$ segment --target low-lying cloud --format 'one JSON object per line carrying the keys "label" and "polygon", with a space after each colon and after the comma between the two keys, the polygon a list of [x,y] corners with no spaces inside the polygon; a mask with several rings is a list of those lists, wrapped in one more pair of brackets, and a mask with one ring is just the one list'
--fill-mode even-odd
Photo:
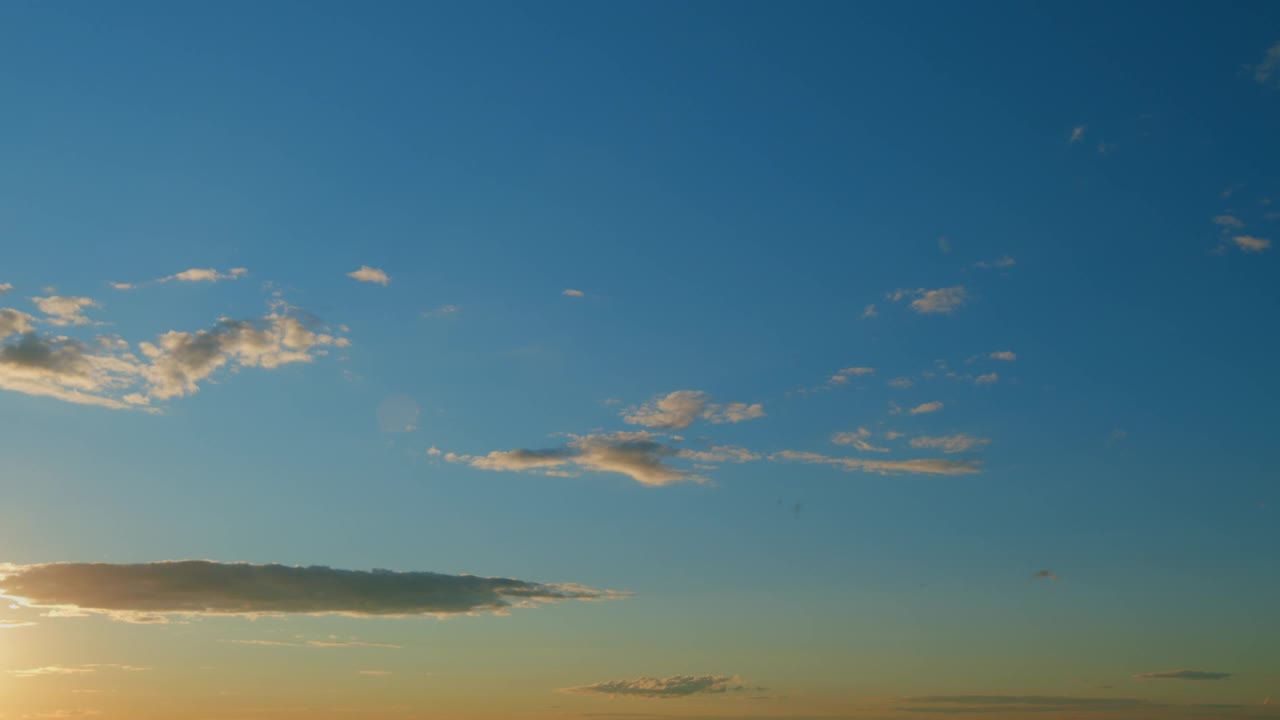
{"label": "low-lying cloud", "polygon": [[54,616],[97,614],[128,622],[162,622],[171,616],[344,615],[354,617],[402,617],[494,613],[556,601],[616,599],[624,594],[571,584],[547,584],[516,579],[387,570],[355,571],[318,566],[300,567],[275,564],[224,563],[200,560],[132,564],[66,563],[0,566],[0,594],[26,607],[46,609]]}
{"label": "low-lying cloud", "polygon": [[1134,679],[1141,680],[1170,680],[1193,681],[1211,681],[1228,679],[1232,677],[1232,673],[1206,671],[1200,670],[1172,670],[1141,673],[1133,675]]}
{"label": "low-lying cloud", "polygon": [[649,677],[642,677],[634,679],[608,681],[582,686],[563,688],[559,692],[573,694],[588,694],[665,699],[683,698],[697,695],[720,694],[762,689],[745,684],[738,676],[714,675],[678,675],[663,678]]}
{"label": "low-lying cloud", "polygon": [[953,475],[977,474],[981,472],[981,462],[968,460],[920,459],[903,460],[897,461],[825,456],[817,453],[785,450],[770,455],[769,460],[828,465],[850,472],[865,472],[884,475],[906,474]]}

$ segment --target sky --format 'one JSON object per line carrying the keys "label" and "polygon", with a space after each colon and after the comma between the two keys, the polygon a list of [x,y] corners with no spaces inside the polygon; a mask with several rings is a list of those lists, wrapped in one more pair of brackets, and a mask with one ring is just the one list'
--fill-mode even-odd
{"label": "sky", "polygon": [[122,720],[732,718],[771,720],[954,718],[1280,718],[1277,321],[1280,309],[1280,6],[1274,3],[386,2],[91,3],[0,3],[0,717]]}

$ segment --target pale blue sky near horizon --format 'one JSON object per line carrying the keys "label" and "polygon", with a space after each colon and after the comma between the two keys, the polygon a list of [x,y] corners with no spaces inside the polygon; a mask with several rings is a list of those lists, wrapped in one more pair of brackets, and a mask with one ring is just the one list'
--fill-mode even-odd
{"label": "pale blue sky near horizon", "polygon": [[[1061,639],[1125,640],[1137,672],[1197,664],[1274,676],[1266,650],[1240,639],[1278,630],[1276,428],[1280,426],[1277,248],[1250,252],[1230,239],[1280,237],[1280,67],[1260,81],[1256,68],[1280,40],[1280,5],[1270,3],[982,4],[764,3],[190,4],[73,2],[0,5],[0,282],[13,284],[0,305],[39,317],[32,296],[92,297],[94,325],[39,328],[87,340],[106,331],[133,344],[266,314],[273,292],[351,341],[305,363],[216,372],[189,396],[154,401],[160,414],[92,407],[0,389],[0,562],[211,560],[468,573],[631,590],[635,598],[591,608],[636,638],[725,628],[723,602],[740,622],[803,628],[803,616],[863,603],[890,618],[884,629],[832,618],[831,638],[888,647],[890,629],[939,623],[933,651],[958,658],[974,639],[946,619],[968,615],[997,635],[1061,618]],[[582,470],[576,478],[488,470],[426,454],[431,447],[461,455],[561,446],[572,435],[642,430],[622,414],[681,389],[703,391],[716,403],[761,404],[763,418],[678,427],[679,448],[744,447],[762,459],[703,471],[709,481],[648,487],[622,474]],[[880,474],[768,458],[783,451],[868,460],[981,461],[976,475]],[[958,288],[967,294],[950,312],[918,313],[894,290]],[[247,276],[210,283],[168,282],[115,291],[108,282],[146,283],[191,268],[241,268]],[[378,407],[403,396],[421,408],[407,432],[380,427]],[[990,440],[958,454],[910,447],[909,438],[963,435]],[[861,427],[893,452],[859,451],[830,439]],[[561,607],[543,610],[561,633],[601,624]],[[347,277],[365,264],[390,275],[386,286]],[[847,367],[876,369],[814,392]],[[894,414],[934,400],[941,412]],[[1024,620],[999,631],[993,611]],[[1193,627],[1210,615],[1221,636]]]}

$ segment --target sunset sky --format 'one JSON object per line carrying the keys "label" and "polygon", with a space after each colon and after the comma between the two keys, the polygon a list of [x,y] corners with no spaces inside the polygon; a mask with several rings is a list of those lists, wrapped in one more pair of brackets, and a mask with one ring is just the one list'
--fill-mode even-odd
{"label": "sunset sky", "polygon": [[1280,331],[1280,3],[831,2],[69,2],[0,2],[0,720],[581,719],[821,720],[921,718],[1280,719]]}

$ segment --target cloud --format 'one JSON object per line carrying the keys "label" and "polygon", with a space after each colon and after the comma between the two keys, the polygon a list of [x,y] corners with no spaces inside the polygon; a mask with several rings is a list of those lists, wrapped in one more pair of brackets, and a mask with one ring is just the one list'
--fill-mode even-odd
{"label": "cloud", "polygon": [[869,452],[885,453],[890,452],[889,448],[876,446],[872,444],[867,440],[873,435],[868,429],[859,427],[856,431],[846,432],[837,432],[831,438],[833,443],[840,445],[844,445],[851,446],[860,451]]}
{"label": "cloud", "polygon": [[944,407],[943,403],[939,401],[931,401],[917,406],[909,410],[909,414],[914,415],[927,414],[939,411]]}
{"label": "cloud", "polygon": [[901,376],[888,380],[887,384],[892,387],[902,389],[911,387],[914,385],[914,381],[909,377]]}
{"label": "cloud", "polygon": [[324,640],[310,640],[302,642],[293,642],[266,640],[249,639],[247,640],[223,640],[222,642],[233,644],[270,647],[317,648],[322,649],[362,647],[363,648],[394,649],[402,649],[402,646],[397,644],[356,641],[343,641],[334,639]]}
{"label": "cloud", "polygon": [[659,429],[679,429],[686,428],[698,419],[704,419],[714,424],[735,423],[765,417],[763,405],[738,402],[721,405],[711,403],[709,395],[702,391],[682,390],[675,391],[637,407],[630,408],[622,413],[625,423]]}
{"label": "cloud", "polygon": [[134,356],[100,344],[94,347],[73,339],[42,337],[33,332],[22,332],[16,342],[0,344],[0,389],[36,396],[50,397],[68,402],[118,409],[128,408],[136,398],[126,391],[136,385],[143,371],[139,360]]}
{"label": "cloud", "polygon": [[367,676],[388,676],[393,674],[393,671],[383,670],[359,670],[356,675]]}
{"label": "cloud", "polygon": [[1277,71],[1280,67],[1280,41],[1267,49],[1262,60],[1259,64],[1252,66],[1255,81],[1262,84],[1280,88],[1280,80],[1277,76]]}
{"label": "cloud", "polygon": [[583,291],[575,289],[570,288],[562,290],[562,295],[564,296],[576,298],[582,298],[586,295]]}
{"label": "cloud", "polygon": [[597,694],[601,695],[667,699],[682,698],[696,695],[719,694],[761,689],[749,686],[736,676],[714,675],[678,675],[662,678],[644,677],[628,680],[607,681],[583,686],[564,688],[559,692],[573,694]]}
{"label": "cloud", "polygon": [[920,436],[909,439],[909,443],[912,447],[920,449],[937,449],[949,454],[964,452],[981,448],[991,441],[987,438],[974,437],[966,434],[955,434],[940,436]]}
{"label": "cloud", "polygon": [[875,304],[868,304],[865,308],[861,316],[863,318],[873,318],[879,316]]}
{"label": "cloud", "polygon": [[1133,678],[1139,680],[1158,680],[1163,679],[1185,681],[1205,681],[1224,680],[1232,677],[1233,673],[1215,672],[1196,670],[1172,670],[1141,673],[1135,674]]}
{"label": "cloud", "polygon": [[0,630],[9,629],[14,629],[26,627],[31,627],[37,624],[33,622],[24,622],[0,620]]}
{"label": "cloud", "polygon": [[387,273],[380,269],[371,267],[366,265],[361,267],[353,272],[347,273],[347,276],[361,282],[374,283],[384,286],[388,286],[391,280]]}
{"label": "cloud", "polygon": [[547,602],[615,599],[622,594],[570,584],[547,584],[513,579],[384,570],[356,571],[317,566],[302,567],[274,564],[224,563],[200,560],[188,560],[134,564],[66,563],[0,566],[0,593],[26,606],[64,612],[99,614],[125,621],[151,617],[188,616],[336,615],[355,617],[403,617],[506,612],[510,607],[525,607]]}
{"label": "cloud", "polygon": [[35,319],[30,315],[14,309],[6,308],[0,310],[0,341],[12,335],[33,332],[35,325]]}
{"label": "cloud", "polygon": [[1232,240],[1242,251],[1252,253],[1259,253],[1271,247],[1271,241],[1267,239],[1244,235],[1232,237]]}
{"label": "cloud", "polygon": [[831,377],[829,381],[834,384],[847,384],[849,377],[854,377],[874,374],[877,368],[869,367],[848,367],[837,371],[836,374]]}
{"label": "cloud", "polygon": [[905,698],[902,702],[918,706],[903,708],[910,711],[943,714],[987,714],[1096,711],[1103,712],[1130,711],[1162,707],[1145,700],[1128,698],[1101,698],[1058,696],[955,695],[949,696],[940,695]]}
{"label": "cloud", "polygon": [[139,285],[134,283],[118,282],[109,282],[108,285],[114,289],[117,290],[123,291],[136,289]]}
{"label": "cloud", "polygon": [[446,461],[466,464],[484,470],[564,475],[583,470],[589,471],[622,474],[644,485],[661,486],[687,481],[701,482],[702,478],[685,470],[671,466],[668,461],[676,458],[701,462],[733,461],[744,462],[759,459],[759,456],[744,449],[730,446],[716,446],[707,451],[683,450],[658,441],[656,436],[646,430],[575,436],[564,446],[544,449],[521,449],[491,452],[480,456],[445,454]]}
{"label": "cloud", "polygon": [[975,384],[993,384],[997,382],[999,378],[998,373],[994,372],[987,373],[977,376],[974,380]]}
{"label": "cloud", "polygon": [[1045,569],[1037,572],[1032,576],[1034,579],[1057,580],[1059,579],[1056,574],[1049,570]]}
{"label": "cloud", "polygon": [[226,273],[221,273],[213,268],[193,268],[161,278],[156,281],[162,283],[173,281],[186,282],[217,282],[223,280],[231,280],[238,279],[248,273],[247,268],[233,268]]}
{"label": "cloud", "polygon": [[47,297],[35,297],[31,298],[41,312],[48,316],[47,320],[51,324],[57,326],[86,325],[93,322],[83,314],[85,310],[100,307],[98,303],[90,298],[84,297],[71,297],[52,295]]}
{"label": "cloud", "polygon": [[884,475],[905,474],[961,475],[980,473],[981,463],[974,461],[964,461],[933,459],[920,459],[897,461],[879,461],[840,457],[831,457],[815,453],[785,450],[772,454],[769,459],[775,461],[789,461],[806,463],[831,465],[848,472],[865,472]]}
{"label": "cloud", "polygon": [[1085,135],[1086,126],[1081,126],[1077,126],[1072,129],[1069,142],[1074,143],[1081,141]]}
{"label": "cloud", "polygon": [[998,352],[993,352],[988,355],[989,358],[999,360],[1011,362],[1016,361],[1017,357],[1016,353],[1012,351],[996,351]]}
{"label": "cloud", "polygon": [[461,306],[453,304],[447,304],[431,310],[422,312],[422,317],[426,318],[443,317],[451,316],[456,314],[461,310]]}
{"label": "cloud", "polygon": [[12,291],[15,287],[10,283],[0,283],[0,297]]}
{"label": "cloud", "polygon": [[16,677],[25,678],[48,676],[59,676],[89,674],[96,672],[95,668],[83,667],[75,667],[56,665],[25,669],[13,670],[7,671]]}
{"label": "cloud", "polygon": [[913,289],[899,289],[887,295],[889,299],[896,302],[905,299],[912,298],[910,306],[915,312],[922,314],[948,314],[964,304],[969,297],[963,285],[930,290],[925,288]]}
{"label": "cloud", "polygon": [[994,260],[988,261],[981,261],[973,263],[973,268],[984,269],[994,269],[1011,267],[1016,265],[1016,260],[1010,256],[1006,255]]}
{"label": "cloud", "polygon": [[1213,217],[1212,222],[1215,224],[1225,228],[1240,228],[1244,227],[1244,223],[1237,217],[1228,214],[1224,214]]}

